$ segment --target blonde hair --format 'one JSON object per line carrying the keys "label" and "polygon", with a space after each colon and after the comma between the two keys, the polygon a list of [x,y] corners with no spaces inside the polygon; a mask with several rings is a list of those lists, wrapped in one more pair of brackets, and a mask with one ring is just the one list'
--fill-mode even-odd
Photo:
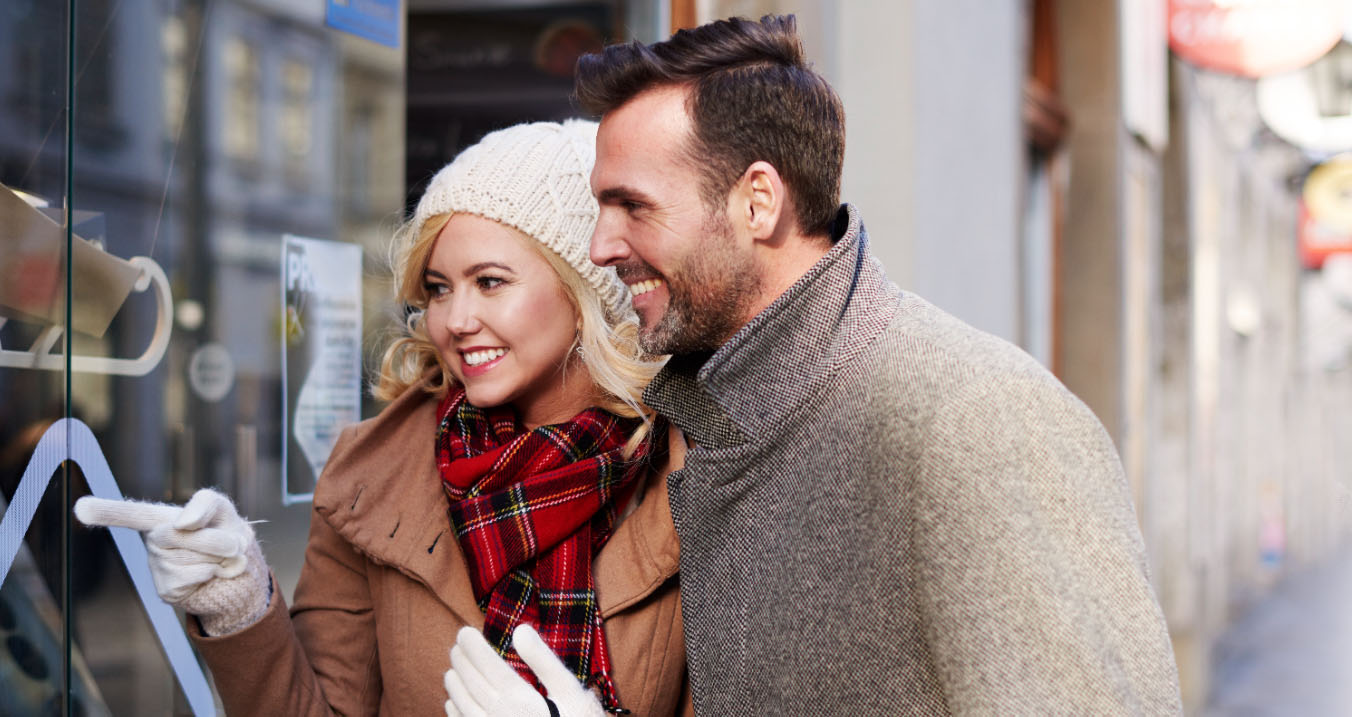
{"label": "blonde hair", "polygon": [[[640,401],[643,390],[665,363],[665,357],[646,356],[638,344],[638,320],[632,313],[615,321],[608,320],[603,301],[595,289],[562,257],[535,241],[525,241],[551,266],[579,317],[581,328],[569,355],[577,355],[595,387],[592,404],[621,417],[641,419],[643,423],[626,444],[625,455],[630,456],[651,430],[654,412]],[[453,215],[441,212],[428,218],[419,226],[410,221],[399,228],[392,242],[390,261],[393,272],[396,304],[408,307],[401,332],[385,350],[372,394],[388,402],[418,383],[433,396],[441,397],[455,381],[436,346],[432,342],[426,328],[426,311],[429,299],[424,284],[424,276],[436,239]]]}

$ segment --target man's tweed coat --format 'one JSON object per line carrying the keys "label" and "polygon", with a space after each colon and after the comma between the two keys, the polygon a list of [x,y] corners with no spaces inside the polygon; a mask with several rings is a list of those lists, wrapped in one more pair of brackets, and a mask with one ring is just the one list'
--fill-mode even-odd
{"label": "man's tweed coat", "polygon": [[696,445],[669,480],[670,502],[680,541],[681,592],[690,679],[698,715],[1091,714],[1173,714],[1181,711],[1176,669],[1164,620],[1148,581],[1144,550],[1118,457],[1109,437],[1090,411],[1041,366],[1016,347],[964,324],[889,282],[869,246],[857,212],[846,205],[837,222],[837,244],[807,274],[710,357],[676,357],[648,388],[644,400],[674,421]]}

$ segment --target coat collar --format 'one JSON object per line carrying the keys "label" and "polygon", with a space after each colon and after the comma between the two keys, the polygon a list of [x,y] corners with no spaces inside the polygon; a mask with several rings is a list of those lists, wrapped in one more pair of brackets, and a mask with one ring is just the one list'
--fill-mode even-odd
{"label": "coat collar", "polygon": [[[469,584],[467,562],[451,527],[435,461],[436,399],[415,384],[376,417],[347,428],[340,439],[315,490],[314,508],[335,531],[369,559],[395,568],[428,587],[463,623],[481,628],[484,620]],[[665,481],[656,475],[650,477],[644,500],[619,525],[598,556],[594,568],[597,591],[603,616],[638,602],[676,573],[680,551],[668,506]]]}
{"label": "coat collar", "polygon": [[666,476],[683,465],[686,448],[685,437],[672,425],[667,436],[668,452],[664,464],[649,476],[640,503],[627,517],[623,518],[594,561],[594,573],[599,606],[603,617],[608,617],[642,600],[677,573],[679,561],[679,542],[670,509]]}
{"label": "coat collar", "polygon": [[674,356],[644,392],[644,402],[669,418],[699,446],[713,450],[772,437],[779,422],[834,369],[859,351],[888,324],[898,292],[889,283],[880,264],[868,250],[868,238],[857,209],[843,204],[837,218],[834,247],[785,292],[738,331],[712,355]]}

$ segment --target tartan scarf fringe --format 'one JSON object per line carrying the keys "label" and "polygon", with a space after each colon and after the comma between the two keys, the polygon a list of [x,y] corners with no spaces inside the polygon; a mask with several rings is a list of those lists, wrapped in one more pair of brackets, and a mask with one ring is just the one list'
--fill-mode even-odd
{"label": "tartan scarf fringe", "polygon": [[521,675],[544,693],[541,685],[510,645],[512,628],[524,622],[535,626],[542,638],[586,687],[596,687],[607,711],[624,712],[617,701],[592,572],[593,558],[610,536],[620,511],[631,497],[647,464],[649,440],[628,460],[621,455],[625,444],[640,422],[589,407],[567,422],[523,430],[510,406],[483,410],[468,403],[462,387],[452,387],[440,405],[436,447],[437,463],[452,525],[466,558],[476,599],[485,614],[484,637]]}

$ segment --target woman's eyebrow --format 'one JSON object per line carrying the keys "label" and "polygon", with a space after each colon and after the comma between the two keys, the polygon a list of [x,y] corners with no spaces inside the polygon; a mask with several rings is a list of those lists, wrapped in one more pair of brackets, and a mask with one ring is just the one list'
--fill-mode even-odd
{"label": "woman's eyebrow", "polygon": [[480,262],[472,265],[465,270],[464,275],[469,276],[478,273],[486,269],[498,269],[510,273],[514,273],[511,267],[502,263],[489,261],[490,262]]}

